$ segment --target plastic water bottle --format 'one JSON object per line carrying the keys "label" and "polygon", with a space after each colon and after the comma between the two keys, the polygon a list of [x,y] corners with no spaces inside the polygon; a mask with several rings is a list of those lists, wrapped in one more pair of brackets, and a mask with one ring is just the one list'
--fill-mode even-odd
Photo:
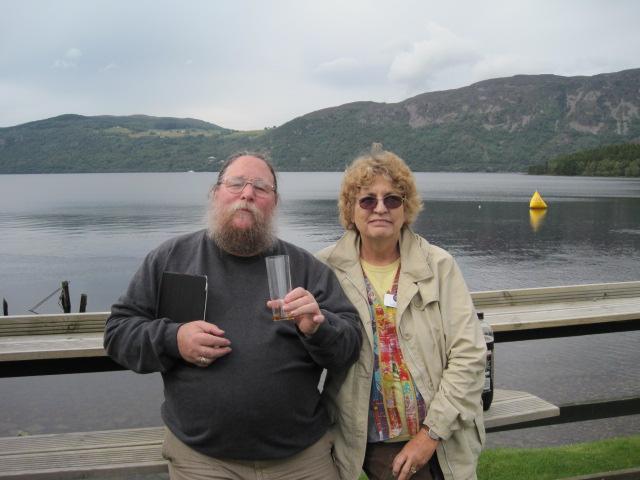
{"label": "plastic water bottle", "polygon": [[477,312],[478,318],[480,322],[487,348],[486,358],[485,381],[482,395],[483,409],[484,411],[488,410],[492,402],[494,393],[494,369],[495,365],[494,352],[494,337],[492,328],[484,319],[484,312]]}

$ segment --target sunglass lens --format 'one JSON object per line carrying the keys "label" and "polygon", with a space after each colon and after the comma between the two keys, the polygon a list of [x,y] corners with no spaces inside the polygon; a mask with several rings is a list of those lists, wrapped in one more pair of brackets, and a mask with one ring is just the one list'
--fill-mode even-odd
{"label": "sunglass lens", "polygon": [[377,198],[373,197],[364,197],[359,200],[359,204],[361,208],[367,210],[371,210],[375,208],[377,204]]}
{"label": "sunglass lens", "polygon": [[384,202],[385,206],[389,209],[394,209],[399,207],[402,205],[403,201],[402,197],[393,195],[394,196],[388,196],[384,198]]}
{"label": "sunglass lens", "polygon": [[[399,207],[403,204],[403,198],[395,195],[391,195],[384,198],[383,200],[384,204],[387,209],[395,209]],[[362,209],[367,210],[371,210],[375,209],[378,203],[378,199],[375,197],[370,196],[359,199],[359,204]]]}

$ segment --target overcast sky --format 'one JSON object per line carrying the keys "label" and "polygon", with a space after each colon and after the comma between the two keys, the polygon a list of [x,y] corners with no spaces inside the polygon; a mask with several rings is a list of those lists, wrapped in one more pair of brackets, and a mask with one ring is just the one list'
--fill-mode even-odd
{"label": "overcast sky", "polygon": [[481,80],[522,74],[593,75],[640,67],[640,0],[289,0],[0,0],[0,128],[70,113],[85,115],[145,115],[198,118],[227,128],[247,130],[276,126],[313,111],[356,101],[397,102],[424,92],[460,88]]}

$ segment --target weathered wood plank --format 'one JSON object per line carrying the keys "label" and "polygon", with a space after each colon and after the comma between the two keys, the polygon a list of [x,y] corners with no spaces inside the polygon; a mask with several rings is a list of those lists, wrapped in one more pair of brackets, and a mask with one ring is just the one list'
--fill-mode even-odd
{"label": "weathered wood plank", "polygon": [[580,301],[595,301],[614,298],[625,298],[640,297],[640,281],[634,282],[621,282],[613,283],[534,288],[476,292],[470,293],[477,308],[527,304]]}
{"label": "weathered wood plank", "polygon": [[589,302],[558,303],[552,304],[547,303],[527,308],[521,305],[512,307],[493,307],[484,309],[485,320],[492,325],[495,331],[504,331],[524,329],[546,328],[632,320],[640,318],[640,298],[632,298],[625,301],[618,299],[601,301],[596,304]]}
{"label": "weathered wood plank", "polygon": [[42,454],[9,456],[0,458],[0,478],[7,480],[28,479],[46,479],[67,480],[105,477],[104,476],[149,474],[166,472],[168,469],[166,461],[162,458],[160,444],[150,446],[139,446],[93,450],[71,451],[56,452],[55,454]]}
{"label": "weathered wood plank", "polygon": [[0,317],[0,337],[8,336],[31,335],[48,335],[53,334],[78,333],[103,332],[106,319],[110,312],[93,312],[95,313],[71,314],[27,315]]}
{"label": "weathered wood plank", "polygon": [[579,311],[596,312],[616,308],[629,309],[634,311],[640,307],[640,296],[623,299],[618,298],[610,299],[604,299],[596,302],[592,301],[552,302],[541,302],[534,304],[524,304],[505,306],[490,306],[483,310],[485,313],[489,311],[499,313],[510,314],[521,313],[552,314],[557,311],[560,316],[566,313],[564,312]]}
{"label": "weathered wood plank", "polygon": [[28,360],[38,360],[60,358],[76,358],[100,356],[106,356],[103,346],[103,332],[97,333],[83,333],[62,335],[3,337],[0,342],[0,362]]}
{"label": "weathered wood plank", "polygon": [[159,473],[167,471],[166,461],[161,457],[161,447],[164,437],[164,427],[150,427],[145,428],[92,432],[83,432],[4,438],[0,438],[0,479],[64,479],[97,478],[106,475],[126,475]]}
{"label": "weathered wood plank", "polygon": [[489,410],[484,413],[484,417],[485,427],[488,428],[551,417],[559,415],[560,411],[558,407],[540,398],[528,393],[519,391],[503,390],[499,389],[495,391],[493,401]]}
{"label": "weathered wood plank", "polygon": [[146,427],[142,428],[110,430],[106,431],[75,432],[71,433],[38,435],[15,437],[6,437],[0,438],[0,455],[32,454],[70,450],[78,451],[84,449],[109,448],[161,444],[164,438],[164,427]]}

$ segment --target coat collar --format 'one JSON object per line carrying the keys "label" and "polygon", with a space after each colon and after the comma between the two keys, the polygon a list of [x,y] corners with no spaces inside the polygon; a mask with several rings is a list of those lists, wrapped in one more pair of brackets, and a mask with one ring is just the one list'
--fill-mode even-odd
{"label": "coat collar", "polygon": [[[408,227],[403,227],[400,233],[400,250],[403,274],[408,275],[411,281],[419,281],[434,276],[428,263],[428,242],[417,235]],[[355,263],[359,265],[360,255],[360,235],[357,231],[351,230],[347,230],[335,246],[327,259],[327,263],[341,270],[348,271],[352,269]]]}
{"label": "coat collar", "polygon": [[[439,300],[438,289],[432,269],[429,262],[429,256],[430,246],[427,241],[417,235],[409,228],[402,228],[400,239],[401,269],[398,285],[397,317],[399,324],[403,322],[404,313],[411,305],[419,310],[423,310],[428,303]],[[354,305],[358,309],[365,333],[371,345],[373,345],[373,335],[371,327],[370,312],[366,291],[366,286],[360,263],[360,234],[349,229],[333,247],[329,247],[320,254],[328,265],[336,272],[341,271],[345,277],[343,287]]]}

